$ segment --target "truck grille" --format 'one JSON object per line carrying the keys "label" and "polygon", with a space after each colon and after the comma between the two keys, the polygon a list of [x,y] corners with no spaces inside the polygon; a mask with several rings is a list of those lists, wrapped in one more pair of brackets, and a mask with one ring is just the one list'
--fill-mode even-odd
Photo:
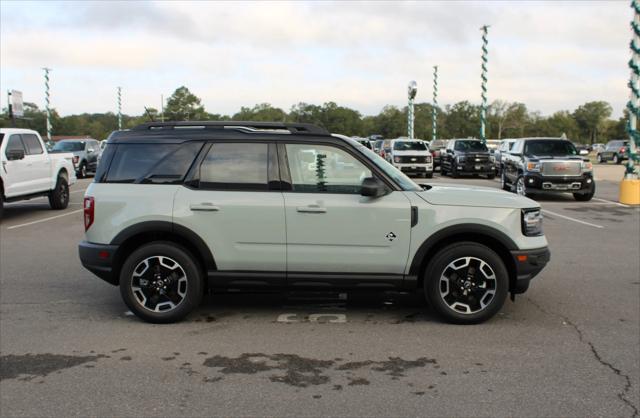
{"label": "truck grille", "polygon": [[581,174],[581,161],[543,161],[541,165],[541,172],[543,175],[554,176],[576,176]]}
{"label": "truck grille", "polygon": [[400,163],[410,164],[412,163],[416,164],[417,163],[427,163],[431,162],[431,157],[429,156],[399,156],[400,160]]}

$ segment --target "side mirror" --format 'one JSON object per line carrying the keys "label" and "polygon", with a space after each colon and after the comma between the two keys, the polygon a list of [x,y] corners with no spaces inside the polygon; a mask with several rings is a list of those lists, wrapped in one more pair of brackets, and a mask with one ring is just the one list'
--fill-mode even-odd
{"label": "side mirror", "polygon": [[376,178],[372,177],[368,177],[363,180],[361,190],[361,195],[363,196],[376,198],[382,196],[386,194],[386,188],[383,182]]}
{"label": "side mirror", "polygon": [[8,160],[12,161],[13,160],[20,160],[24,159],[25,155],[25,154],[24,150],[17,149],[15,150],[9,150],[6,152],[6,156]]}

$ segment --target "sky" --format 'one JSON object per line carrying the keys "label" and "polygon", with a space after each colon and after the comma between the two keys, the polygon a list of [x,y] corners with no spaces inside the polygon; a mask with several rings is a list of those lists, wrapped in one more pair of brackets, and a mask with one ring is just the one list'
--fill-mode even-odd
{"label": "sky", "polygon": [[42,67],[51,67],[51,104],[61,115],[117,111],[117,86],[122,86],[122,112],[133,115],[143,114],[145,106],[160,108],[162,94],[165,99],[182,84],[199,96],[208,112],[231,115],[242,107],[266,102],[287,110],[298,102],[321,104],[330,100],[355,109],[366,115],[377,114],[385,104],[404,106],[407,100],[407,83],[415,79],[418,85],[417,102],[432,102],[433,66],[438,65],[438,101],[441,106],[464,100],[480,104],[481,25],[489,24],[488,99],[524,102],[529,109],[548,115],[559,110],[571,110],[588,101],[605,100],[613,106],[613,117],[620,117],[629,94],[627,89],[631,10],[628,1],[589,2],[499,1],[473,2],[155,2],[37,2],[1,0],[0,5],[0,88],[5,108],[7,89],[22,90],[24,100],[44,108],[44,80]]}

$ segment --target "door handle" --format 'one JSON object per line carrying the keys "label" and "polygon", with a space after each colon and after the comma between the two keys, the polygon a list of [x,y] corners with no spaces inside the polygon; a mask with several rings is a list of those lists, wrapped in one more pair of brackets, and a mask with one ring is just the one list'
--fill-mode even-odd
{"label": "door handle", "polygon": [[306,213],[326,213],[327,209],[318,205],[310,205],[306,206],[300,206],[295,209],[299,212]]}
{"label": "door handle", "polygon": [[195,204],[191,204],[190,206],[190,210],[193,211],[219,211],[220,209],[219,207],[210,202],[202,202],[204,203]]}

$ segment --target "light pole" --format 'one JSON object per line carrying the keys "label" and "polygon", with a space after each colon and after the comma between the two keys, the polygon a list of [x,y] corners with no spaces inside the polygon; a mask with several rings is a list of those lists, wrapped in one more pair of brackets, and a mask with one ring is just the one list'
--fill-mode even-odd
{"label": "light pole", "polygon": [[415,81],[411,81],[408,86],[408,138],[413,140],[414,136],[414,100],[417,93],[417,84]]}
{"label": "light pole", "polygon": [[121,104],[121,87],[117,87],[117,98],[118,116],[117,114],[118,120],[118,130],[121,130],[122,128],[122,123]]}
{"label": "light pole", "polygon": [[482,90],[481,95],[482,101],[481,106],[480,123],[481,121],[480,134],[480,138],[483,143],[486,142],[486,135],[485,131],[486,123],[487,99],[487,73],[488,51],[487,44],[488,46],[487,34],[489,26],[485,25],[481,27],[482,35],[482,62],[481,66],[482,70],[481,78],[482,78],[481,88]]}
{"label": "light pole", "polygon": [[433,79],[433,93],[432,116],[432,141],[435,141],[437,138],[437,93],[438,93],[437,86],[437,81],[438,65],[434,66]]}
{"label": "light pole", "polygon": [[620,202],[635,205],[640,205],[640,180],[638,176],[638,171],[635,166],[635,162],[640,162],[640,158],[637,152],[640,147],[640,133],[637,129],[638,118],[640,120],[640,87],[639,83],[640,77],[640,3],[636,0],[632,0],[631,5],[633,9],[634,15],[631,25],[633,32],[632,40],[630,44],[631,54],[631,58],[628,63],[631,71],[631,76],[628,85],[630,89],[630,98],[626,106],[629,114],[627,129],[630,138],[627,150],[628,157],[628,161],[624,177],[620,184]]}
{"label": "light pole", "polygon": [[43,66],[45,82],[45,100],[46,120],[46,124],[47,139],[50,143],[51,141],[52,128],[51,124],[50,101],[49,73],[52,69]]}

